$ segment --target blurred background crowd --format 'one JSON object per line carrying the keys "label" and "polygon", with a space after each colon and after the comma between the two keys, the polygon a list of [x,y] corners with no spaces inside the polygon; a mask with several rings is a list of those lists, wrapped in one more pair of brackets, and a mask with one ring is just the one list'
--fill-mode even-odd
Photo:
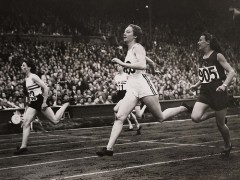
{"label": "blurred background crowd", "polygon": [[[20,1],[10,0],[0,4],[0,108],[5,109],[11,107],[25,108],[23,87],[24,77],[21,71],[21,64],[23,59],[31,59],[36,63],[37,73],[46,83],[50,89],[48,102],[53,106],[61,105],[64,98],[70,98],[73,105],[107,104],[116,102],[116,87],[113,79],[117,72],[115,65],[111,63],[111,59],[115,57],[122,58],[126,52],[122,39],[124,30],[128,24],[133,23],[142,27],[144,35],[142,43],[147,50],[147,54],[156,64],[156,69],[161,73],[153,74],[147,70],[159,93],[159,100],[170,100],[192,98],[196,98],[199,92],[193,92],[189,90],[190,85],[198,81],[197,65],[201,55],[197,48],[197,42],[202,32],[206,30],[217,36],[227,60],[239,75],[240,71],[240,25],[238,17],[233,14],[228,8],[238,4],[238,0],[225,2],[224,0],[207,0],[192,2],[188,0],[175,0],[176,7],[171,7],[171,1],[144,0],[140,1],[132,0],[113,1],[107,0],[66,0],[24,0]],[[229,96],[240,96],[240,80],[238,74],[228,88]],[[68,40],[58,40],[62,37],[68,37]],[[43,41],[42,36],[47,37]]]}

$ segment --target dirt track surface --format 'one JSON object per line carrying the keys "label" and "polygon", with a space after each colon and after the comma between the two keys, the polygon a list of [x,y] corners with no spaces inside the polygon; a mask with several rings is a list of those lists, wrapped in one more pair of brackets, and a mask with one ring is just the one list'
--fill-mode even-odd
{"label": "dirt track surface", "polygon": [[[229,158],[224,157],[220,155],[223,145],[223,140],[216,126],[214,119],[198,124],[188,121],[176,121],[160,123],[143,124],[142,135],[135,135],[137,131],[126,132],[123,130],[114,148],[114,157],[97,157],[95,152],[106,145],[111,131],[111,127],[90,128],[82,129],[52,131],[43,133],[39,132],[31,134],[29,142],[29,150],[27,154],[16,156],[12,155],[16,146],[21,143],[21,134],[4,135],[0,135],[0,180],[19,180],[58,179],[86,179],[103,180],[107,179],[121,180],[130,179],[143,180],[172,179],[181,180],[190,179],[199,180],[240,179],[240,116],[229,118],[228,123],[230,130],[233,148]],[[128,128],[125,125],[124,129]]]}

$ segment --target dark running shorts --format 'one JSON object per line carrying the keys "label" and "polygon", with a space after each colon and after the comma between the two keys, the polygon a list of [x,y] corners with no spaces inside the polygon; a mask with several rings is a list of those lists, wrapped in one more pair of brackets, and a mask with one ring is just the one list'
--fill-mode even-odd
{"label": "dark running shorts", "polygon": [[197,100],[197,102],[201,102],[205,104],[208,104],[213,110],[218,111],[222,110],[228,107],[228,100],[227,91],[221,92],[217,92],[216,90],[221,84],[222,86],[222,81],[216,81],[202,86],[200,90],[200,94]]}
{"label": "dark running shorts", "polygon": [[[29,107],[30,107],[38,111],[41,111],[41,107],[43,103],[43,99],[44,99],[42,95],[40,94],[36,96],[37,100],[35,101],[31,101],[29,105]],[[49,107],[48,101],[47,104]]]}
{"label": "dark running shorts", "polygon": [[117,91],[117,102],[118,102],[123,99],[126,93],[126,90],[122,90],[124,91]]}

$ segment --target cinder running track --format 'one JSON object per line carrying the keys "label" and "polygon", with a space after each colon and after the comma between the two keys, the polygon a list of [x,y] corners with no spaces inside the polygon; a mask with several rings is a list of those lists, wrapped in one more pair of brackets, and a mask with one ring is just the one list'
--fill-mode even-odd
{"label": "cinder running track", "polygon": [[103,180],[108,179],[121,180],[138,180],[174,179],[179,180],[184,179],[204,180],[215,179],[240,179],[240,116],[229,117],[228,124],[230,130],[233,148],[229,158],[221,156],[220,153],[224,144],[221,136],[218,130],[214,119],[198,124],[193,123],[189,120],[181,120],[158,123],[143,124],[142,135],[135,135],[136,131],[127,132],[123,131],[114,149],[114,157],[97,157],[95,152],[106,145],[111,131],[111,127],[87,128],[67,130],[60,130],[42,133],[40,132],[31,134],[29,142],[29,152],[24,155],[14,156],[13,153],[17,145],[21,144],[21,134],[0,135],[0,180],[24,180],[53,179],[84,179]]}

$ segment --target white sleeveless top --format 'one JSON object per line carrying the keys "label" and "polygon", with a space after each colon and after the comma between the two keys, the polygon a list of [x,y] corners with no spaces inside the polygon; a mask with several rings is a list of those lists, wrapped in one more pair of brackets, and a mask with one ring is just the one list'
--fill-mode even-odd
{"label": "white sleeveless top", "polygon": [[32,74],[27,78],[26,79],[26,87],[28,91],[30,99],[30,101],[35,101],[36,99],[35,97],[40,94],[42,94],[42,90],[40,86],[32,80],[33,74]]}
{"label": "white sleeveless top", "polygon": [[[131,49],[129,49],[125,58],[125,62],[124,60],[125,63],[129,63],[131,64],[139,62],[139,61],[136,56],[133,50],[135,48],[138,46],[140,46],[144,52],[146,56],[146,53],[144,48],[143,48],[141,44],[137,43],[133,45]],[[137,75],[141,74],[145,74],[146,70],[140,70],[128,68],[124,68],[124,72],[128,74],[129,74],[129,76]],[[144,60],[146,64],[146,59],[144,59]]]}

